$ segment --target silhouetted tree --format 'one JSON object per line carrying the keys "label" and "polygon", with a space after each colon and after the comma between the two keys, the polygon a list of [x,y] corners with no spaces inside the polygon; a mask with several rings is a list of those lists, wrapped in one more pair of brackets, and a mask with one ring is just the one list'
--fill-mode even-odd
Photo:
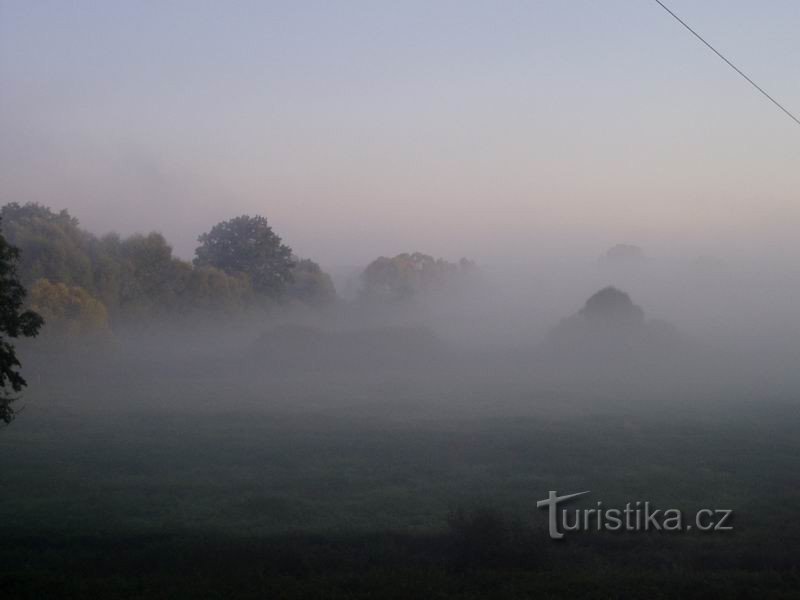
{"label": "silhouetted tree", "polygon": [[644,311],[637,305],[633,303],[628,294],[612,286],[608,286],[593,294],[587,301],[578,314],[588,319],[596,321],[602,321],[614,324],[627,323],[640,326],[644,321]]}
{"label": "silhouetted tree", "polygon": [[32,310],[21,310],[26,293],[17,276],[16,265],[20,251],[8,243],[0,233],[0,420],[8,424],[13,418],[12,403],[14,399],[11,393],[20,391],[27,384],[18,370],[21,365],[16,355],[15,348],[8,340],[22,336],[31,337],[37,334],[43,322],[43,318]]}
{"label": "silhouetted tree", "polygon": [[275,234],[265,218],[261,216],[241,216],[217,224],[208,232],[201,235],[198,239],[200,245],[196,250],[195,266],[212,266],[231,274],[243,273],[249,276],[254,292],[275,298],[279,297],[292,280],[292,250]]}

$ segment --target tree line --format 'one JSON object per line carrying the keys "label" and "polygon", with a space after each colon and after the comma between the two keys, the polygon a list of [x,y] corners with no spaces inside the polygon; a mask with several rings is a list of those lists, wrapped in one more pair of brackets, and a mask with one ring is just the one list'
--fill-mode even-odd
{"label": "tree line", "polygon": [[[18,273],[23,286],[29,290],[27,305],[45,318],[48,335],[72,335],[103,334],[128,324],[161,318],[176,322],[187,319],[237,315],[253,309],[266,310],[281,306],[329,307],[339,301],[331,278],[314,260],[298,257],[262,216],[239,216],[219,223],[199,236],[194,259],[190,262],[175,256],[171,246],[159,232],[122,237],[114,232],[99,236],[81,228],[79,221],[66,210],[56,211],[43,205],[10,203],[0,209],[2,232],[10,245],[19,249]],[[442,289],[476,270],[474,263],[463,258],[457,264],[416,252],[376,258],[361,272],[359,302],[380,303],[409,300],[417,295]]]}
{"label": "tree line", "polygon": [[[172,248],[160,233],[139,234],[123,237],[115,233],[98,236],[81,228],[79,221],[65,210],[57,211],[36,203],[10,203],[0,208],[0,421],[11,421],[13,395],[26,385],[12,340],[35,336],[41,331],[52,339],[67,340],[95,336],[107,339],[116,328],[166,320],[176,324],[186,320],[232,316],[255,310],[268,312],[278,306],[300,306],[318,309],[340,303],[331,278],[314,260],[298,258],[273,230],[264,216],[240,216],[221,222],[199,236],[194,259],[190,262],[173,255]],[[457,264],[416,252],[376,258],[360,274],[361,291],[352,306],[401,303],[448,289],[469,279],[477,270],[474,263],[462,258]]]}
{"label": "tree line", "polygon": [[274,232],[264,217],[241,216],[218,224],[200,236],[194,260],[190,262],[174,256],[172,248],[160,233],[138,234],[124,238],[114,233],[97,236],[81,228],[77,219],[64,210],[57,212],[36,203],[21,205],[11,202],[0,209],[4,236],[10,245],[19,249],[18,271],[21,283],[29,290],[28,304],[46,319],[50,331],[64,333],[101,332],[115,326],[154,317],[181,319],[193,316],[232,315],[253,308],[268,308],[279,303],[321,306],[335,302],[336,296],[332,280],[313,260],[297,258]]}

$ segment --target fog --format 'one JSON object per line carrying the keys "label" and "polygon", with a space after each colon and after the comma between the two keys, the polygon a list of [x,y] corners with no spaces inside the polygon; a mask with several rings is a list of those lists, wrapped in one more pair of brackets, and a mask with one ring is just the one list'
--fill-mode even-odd
{"label": "fog", "polygon": [[[658,2],[283,1],[63,2],[0,0],[0,593],[3,598],[636,598],[797,597],[800,544],[800,324],[799,151],[797,126],[786,116],[800,112],[798,1]],[[651,505],[688,516],[735,514],[733,529],[704,529],[696,519],[678,531],[601,528],[601,507]],[[588,525],[553,537],[553,519],[567,516],[574,504]],[[710,53],[697,31],[723,52]]]}
{"label": "fog", "polygon": [[[453,418],[457,415],[513,416],[628,411],[666,413],[729,405],[733,411],[743,402],[790,401],[800,388],[796,364],[800,351],[800,332],[795,318],[798,281],[776,265],[762,268],[706,258],[660,258],[649,256],[614,261],[600,253],[583,259],[508,265],[481,265],[468,280],[393,302],[371,303],[363,297],[363,279],[358,270],[345,268],[335,283],[352,294],[323,309],[286,305],[213,319],[197,317],[188,321],[153,318],[126,321],[115,328],[113,341],[82,343],[66,353],[63,344],[50,338],[23,342],[27,370],[38,384],[68,387],[74,404],[100,406],[109,411],[282,411],[354,415],[361,411],[372,418]],[[610,286],[627,295],[636,314],[632,323],[615,319],[614,312],[584,321],[588,298]],[[132,391],[146,389],[141,398]]]}

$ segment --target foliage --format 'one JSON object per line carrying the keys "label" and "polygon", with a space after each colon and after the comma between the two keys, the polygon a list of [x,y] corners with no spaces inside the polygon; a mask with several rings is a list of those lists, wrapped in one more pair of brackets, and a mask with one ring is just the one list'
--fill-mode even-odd
{"label": "foliage", "polygon": [[23,303],[26,293],[25,289],[18,279],[16,268],[19,252],[17,248],[9,244],[0,233],[0,420],[8,424],[13,417],[13,410],[10,405],[13,399],[9,392],[19,392],[27,383],[17,370],[21,366],[13,345],[6,338],[13,339],[22,336],[29,337],[36,336],[43,322],[41,315],[31,310],[22,310]]}
{"label": "foliage", "polygon": [[[40,295],[39,305],[52,316],[55,323],[50,333],[63,329],[71,332],[87,331],[81,321],[86,315],[75,307],[85,306],[88,297],[92,306],[90,312],[99,314],[100,305],[106,313],[106,324],[144,323],[149,319],[165,317],[177,321],[194,315],[233,315],[249,309],[259,295],[263,306],[265,299],[284,298],[314,306],[324,306],[336,298],[331,278],[312,260],[293,260],[290,249],[274,234],[263,217],[240,217],[218,225],[202,237],[194,265],[173,255],[172,249],[161,233],[137,234],[124,238],[113,232],[99,237],[81,229],[78,221],[66,211],[54,212],[49,208],[33,203],[22,206],[12,202],[1,209],[10,243],[21,248],[19,272],[23,284],[30,287],[36,282],[43,280],[36,293]],[[84,314],[77,322],[65,314]]]}
{"label": "foliage", "polygon": [[403,253],[392,258],[380,257],[368,265],[362,274],[363,296],[373,299],[396,300],[408,299],[422,292],[441,290],[475,270],[475,264],[463,257],[457,264],[441,259],[437,259],[425,254],[416,252],[411,254]]}
{"label": "foliage", "polygon": [[288,285],[286,294],[289,299],[302,302],[314,306],[323,306],[331,304],[336,298],[336,292],[333,282],[328,274],[324,272],[318,264],[309,259],[301,259],[293,258],[294,265],[291,270],[292,282]]}
{"label": "foliage", "polygon": [[595,293],[586,301],[585,306],[577,313],[587,319],[615,323],[632,323],[639,326],[644,320],[644,311],[638,306],[633,303],[628,294],[612,286],[608,286]]}
{"label": "foliage", "polygon": [[180,263],[184,272],[180,300],[182,309],[189,313],[201,311],[214,313],[235,314],[244,310],[250,299],[252,292],[248,278],[242,274],[234,275],[229,275],[218,269],[210,266],[193,268],[187,263]]}
{"label": "foliage", "polygon": [[198,238],[200,245],[196,250],[195,267],[213,266],[229,274],[246,274],[250,279],[253,288],[256,293],[275,298],[279,298],[286,287],[292,280],[292,270],[293,264],[291,248],[281,242],[281,238],[275,234],[265,218],[261,216],[252,217],[244,215],[219,223]]}
{"label": "foliage", "polygon": [[30,288],[30,307],[44,317],[47,324],[43,331],[44,334],[60,337],[69,337],[81,335],[101,335],[109,332],[108,314],[105,306],[81,287],[51,282],[46,279],[40,279]]}
{"label": "foliage", "polygon": [[27,286],[37,279],[43,278],[81,286],[88,289],[92,288],[92,262],[86,251],[92,236],[80,229],[78,220],[73,217],[65,210],[55,213],[48,208],[35,203],[29,203],[22,206],[16,203],[11,203],[4,206],[0,212],[4,225],[5,234],[9,242],[20,250],[19,272],[23,284]]}

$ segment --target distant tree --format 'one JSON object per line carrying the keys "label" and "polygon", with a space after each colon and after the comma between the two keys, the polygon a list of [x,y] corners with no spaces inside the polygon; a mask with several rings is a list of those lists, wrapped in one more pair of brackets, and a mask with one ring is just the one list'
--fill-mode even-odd
{"label": "distant tree", "polygon": [[109,333],[108,313],[104,305],[82,288],[61,283],[53,283],[46,279],[39,279],[30,289],[30,307],[43,316],[47,324],[42,332],[47,335],[64,338],[89,335],[104,335]]}
{"label": "distant tree", "polygon": [[209,232],[201,235],[198,239],[200,245],[196,250],[195,267],[211,266],[230,274],[242,273],[247,275],[255,292],[274,298],[280,297],[288,284],[292,282],[292,250],[275,234],[265,218],[261,216],[242,216],[216,224]]}
{"label": "distant tree", "polygon": [[92,265],[88,250],[93,236],[79,228],[79,222],[65,210],[54,212],[50,208],[34,203],[29,203],[22,206],[16,203],[11,203],[4,206],[0,212],[4,225],[4,231],[8,242],[20,250],[19,272],[22,283],[27,286],[37,279],[44,278],[92,289]]}
{"label": "distant tree", "polygon": [[549,350],[575,356],[580,354],[595,359],[601,357],[610,358],[629,355],[646,336],[649,330],[643,309],[634,303],[628,294],[612,286],[608,286],[591,295],[578,312],[562,320],[549,332],[546,345]]}
{"label": "distant tree", "polygon": [[628,294],[612,286],[608,286],[593,294],[587,301],[578,314],[587,319],[599,322],[605,322],[614,324],[627,323],[635,325],[639,325],[644,322],[644,312],[638,305],[634,304]]}
{"label": "distant tree", "polygon": [[189,268],[187,263],[183,269],[182,261],[173,256],[171,247],[160,233],[151,232],[147,235],[134,235],[122,241],[120,249],[123,266],[123,274],[128,280],[122,300],[128,303],[129,312],[143,311],[147,314],[162,314],[174,309],[178,302],[178,296],[184,283],[183,278]]}
{"label": "distant tree", "polygon": [[380,257],[368,265],[362,274],[363,295],[368,298],[399,300],[410,298],[421,292],[440,290],[454,283],[465,275],[474,271],[476,267],[470,260],[462,259],[456,264],[421,253],[420,252],[400,254],[392,258]]}
{"label": "distant tree", "polygon": [[331,304],[336,298],[336,291],[331,277],[316,263],[309,259],[293,258],[294,265],[291,272],[293,281],[289,284],[286,293],[288,298],[314,306],[323,306]]}
{"label": "distant tree", "polygon": [[12,419],[14,414],[11,404],[15,398],[11,395],[15,392],[20,392],[27,383],[17,370],[21,365],[16,355],[15,348],[8,340],[22,336],[31,337],[36,336],[43,323],[42,316],[31,310],[23,310],[22,307],[26,292],[17,275],[16,268],[19,252],[17,248],[9,244],[0,233],[0,420],[8,424]]}

